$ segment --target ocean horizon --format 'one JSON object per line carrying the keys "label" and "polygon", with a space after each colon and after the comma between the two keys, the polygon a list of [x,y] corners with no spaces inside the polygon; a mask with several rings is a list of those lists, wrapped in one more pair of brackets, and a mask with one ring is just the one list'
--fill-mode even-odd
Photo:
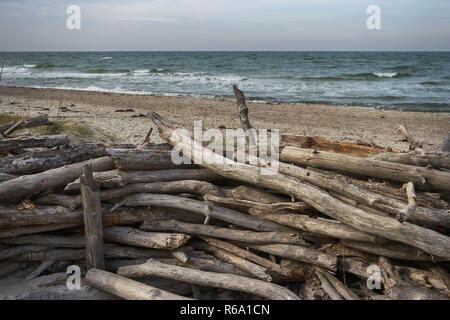
{"label": "ocean horizon", "polygon": [[248,100],[273,103],[305,103],[415,111],[438,112],[450,112],[450,52],[442,51],[62,51],[14,52],[0,52],[0,62],[3,66],[2,85],[142,94],[170,96],[185,96],[205,98],[233,98],[231,84],[237,84],[245,93]]}

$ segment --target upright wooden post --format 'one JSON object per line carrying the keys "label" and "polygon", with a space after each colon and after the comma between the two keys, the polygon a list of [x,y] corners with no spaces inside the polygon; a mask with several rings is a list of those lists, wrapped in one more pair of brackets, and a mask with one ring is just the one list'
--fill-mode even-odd
{"label": "upright wooden post", "polygon": [[80,178],[81,184],[81,191],[83,207],[83,211],[85,235],[87,268],[88,270],[92,268],[103,269],[105,268],[103,243],[103,234],[102,219],[100,195],[99,188],[93,177],[91,164],[88,164],[83,167],[83,172]]}

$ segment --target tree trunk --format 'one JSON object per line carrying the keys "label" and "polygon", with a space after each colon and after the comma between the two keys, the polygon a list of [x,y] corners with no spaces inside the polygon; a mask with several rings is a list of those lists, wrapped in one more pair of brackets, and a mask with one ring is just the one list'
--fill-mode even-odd
{"label": "tree trunk", "polygon": [[67,141],[67,135],[63,134],[51,136],[44,137],[21,137],[5,139],[0,140],[0,152],[5,152],[11,150],[24,148],[45,147],[49,148],[62,145]]}

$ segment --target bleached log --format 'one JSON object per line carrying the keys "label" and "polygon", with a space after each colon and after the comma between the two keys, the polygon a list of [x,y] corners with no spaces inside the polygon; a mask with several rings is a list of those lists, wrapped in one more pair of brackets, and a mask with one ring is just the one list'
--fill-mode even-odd
{"label": "bleached log", "polygon": [[90,160],[54,169],[31,175],[24,176],[11,180],[0,183],[0,201],[5,200],[19,199],[25,196],[30,196],[37,193],[51,189],[58,186],[65,185],[74,180],[81,175],[83,166],[89,163],[92,165],[93,171],[103,171],[112,169],[114,165],[112,160],[108,157],[103,157],[92,160]]}
{"label": "bleached log", "polygon": [[21,137],[4,139],[0,140],[0,152],[5,152],[10,150],[26,148],[45,147],[49,148],[62,145],[67,141],[67,135],[63,134],[58,135],[38,137]]}
{"label": "bleached log", "polygon": [[281,300],[298,300],[299,298],[291,291],[283,287],[263,281],[234,275],[208,272],[164,264],[150,259],[147,263],[141,265],[124,267],[119,268],[117,272],[118,274],[126,277],[135,278],[150,276],[157,276],[191,283],[201,285],[216,287],[245,292],[270,299]]}
{"label": "bleached log", "polygon": [[320,274],[327,279],[327,280],[334,288],[339,294],[341,296],[346,300],[361,300],[358,295],[357,295],[347,287],[347,286],[334,276],[328,271],[318,267],[316,267],[316,270],[319,270]]}
{"label": "bleached log", "polygon": [[245,227],[257,231],[293,231],[290,228],[262,219],[244,214],[239,212],[224,208],[208,203],[191,199],[167,195],[144,193],[129,196],[123,199],[116,207],[124,205],[129,206],[155,206],[185,210],[230,223]]}
{"label": "bleached log", "polygon": [[[49,121],[47,115],[43,115],[35,117],[25,120],[26,121],[15,120],[11,122],[4,124],[0,126],[0,134],[5,136],[5,132],[9,130],[18,123],[21,122],[20,126],[17,126],[14,131],[20,130],[33,127],[48,125],[52,125],[52,122]],[[11,134],[12,132],[8,133]]]}
{"label": "bleached log", "polygon": [[371,159],[390,162],[397,163],[414,166],[428,167],[439,168],[443,168],[450,169],[450,152],[424,152],[422,149],[420,152],[398,153],[389,153],[379,154],[375,156],[371,157]]}
{"label": "bleached log", "polygon": [[86,275],[86,284],[97,289],[117,296],[129,300],[190,300],[187,298],[177,295],[131,280],[118,275],[97,269],[90,269]]}
{"label": "bleached log", "polygon": [[233,265],[240,269],[244,270],[250,273],[254,277],[266,281],[272,281],[271,277],[268,273],[268,269],[247,260],[230,252],[210,244],[203,242],[197,241],[193,241],[189,243],[196,248],[210,252],[215,256],[220,259]]}
{"label": "bleached log", "polygon": [[419,249],[397,242],[393,242],[386,244],[381,245],[364,242],[353,241],[347,240],[342,240],[341,243],[345,246],[376,255],[395,259],[411,261],[434,261],[436,258],[433,257]]}
{"label": "bleached log", "polygon": [[377,177],[395,181],[404,182],[409,181],[418,186],[429,186],[439,190],[450,191],[450,173],[441,171],[434,169],[407,165],[351,156],[314,150],[286,147],[280,154],[280,160],[284,162],[305,165],[344,172],[359,175],[373,177]]}
{"label": "bleached log", "polygon": [[400,212],[401,213],[397,216],[397,220],[403,222],[407,220],[416,213],[417,208],[416,197],[415,191],[413,183],[410,182],[403,185],[402,189],[404,189],[407,195],[408,199],[408,204],[406,208]]}
{"label": "bleached log", "polygon": [[259,256],[247,250],[241,248],[230,243],[210,237],[201,236],[201,239],[206,242],[216,247],[218,247],[228,251],[236,255],[253,262],[266,268],[270,271],[286,277],[292,277],[292,272],[291,270],[269,260]]}
{"label": "bleached log", "polygon": [[98,144],[90,143],[92,144],[73,145],[69,145],[57,150],[54,149],[41,151],[35,151],[22,155],[0,158],[0,173],[19,175],[33,174],[60,167],[67,165],[105,156],[106,154],[105,150]]}
{"label": "bleached log", "polygon": [[144,221],[140,228],[147,231],[170,231],[183,233],[193,235],[197,235],[214,237],[257,244],[273,244],[277,243],[292,244],[303,244],[304,242],[299,234],[297,234],[290,232],[258,232],[252,231],[218,227],[210,225],[200,224],[192,224],[174,220],[167,220],[165,221]]}
{"label": "bleached log", "polygon": [[104,238],[108,240],[120,243],[142,247],[160,249],[175,249],[185,244],[190,237],[184,234],[168,233],[146,232],[134,228],[126,227],[113,226],[104,229]]}
{"label": "bleached log", "polygon": [[[192,180],[213,181],[223,178],[209,170],[201,169],[169,169],[167,170],[160,170],[148,171],[144,170],[140,171],[124,171],[114,170],[94,173],[94,178],[100,187],[108,188],[119,187],[129,184],[141,183],[174,181],[185,180]],[[78,178],[76,181],[68,184],[65,189],[66,192],[77,192],[80,188],[80,183]]]}

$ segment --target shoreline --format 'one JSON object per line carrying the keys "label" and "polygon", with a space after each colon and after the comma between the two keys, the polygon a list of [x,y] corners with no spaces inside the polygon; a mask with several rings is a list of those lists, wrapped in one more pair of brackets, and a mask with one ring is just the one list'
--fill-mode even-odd
{"label": "shoreline", "polygon": [[[240,127],[236,112],[236,104],[233,99],[219,98],[202,98],[182,96],[170,96],[150,94],[138,94],[97,91],[5,86],[0,86],[1,112],[29,116],[48,114],[51,119],[57,115],[59,102],[68,110],[60,114],[60,118],[86,122],[91,126],[99,128],[117,137],[120,143],[140,143],[152,125],[150,120],[142,116],[151,111],[156,112],[191,129],[195,120],[204,120],[204,128],[217,128],[221,126],[233,128]],[[450,130],[450,113],[443,113],[378,109],[362,107],[313,104],[263,102],[248,100],[249,114],[254,128],[279,129],[282,134],[317,136],[339,141],[354,142],[358,140],[375,143],[382,146],[389,146],[401,150],[407,150],[408,144],[402,138],[395,128],[395,124],[405,124],[415,139],[423,143],[426,149],[436,149]],[[152,142],[162,142],[156,133],[152,133]],[[132,109],[132,112],[116,112],[125,109]]]}

